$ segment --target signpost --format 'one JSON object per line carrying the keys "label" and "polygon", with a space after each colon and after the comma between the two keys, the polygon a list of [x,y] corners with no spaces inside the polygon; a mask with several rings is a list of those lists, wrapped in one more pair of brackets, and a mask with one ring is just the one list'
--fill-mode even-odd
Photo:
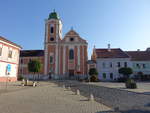
{"label": "signpost", "polygon": [[6,77],[7,75],[6,80],[6,89],[7,91],[8,81],[8,77],[11,71],[11,65],[9,63],[6,68]]}

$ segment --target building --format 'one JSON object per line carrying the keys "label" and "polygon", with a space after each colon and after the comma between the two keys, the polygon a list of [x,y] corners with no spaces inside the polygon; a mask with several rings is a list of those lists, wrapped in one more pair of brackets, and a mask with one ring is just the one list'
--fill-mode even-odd
{"label": "building", "polygon": [[142,72],[143,74],[150,75],[150,50],[148,49],[145,51],[138,51],[140,50],[136,51],[126,51],[126,52],[131,58],[131,60],[133,72],[134,75],[138,75],[139,72]]}
{"label": "building", "polygon": [[21,47],[18,45],[10,41],[5,38],[0,36],[0,82],[9,81],[16,81],[18,76],[18,72],[19,60],[19,56]]}
{"label": "building", "polygon": [[131,58],[130,57],[127,53],[123,51],[119,48],[110,48],[110,45],[108,45],[108,48],[101,49],[103,48],[97,49],[95,48],[93,49],[92,60],[95,60],[96,62],[96,66],[98,73],[98,78],[103,81],[111,81],[115,80],[119,77],[121,76],[118,72],[119,68],[124,67],[131,67],[132,65],[130,61]]}
{"label": "building", "polygon": [[28,65],[29,61],[33,60],[37,60],[40,61],[41,65],[41,72],[40,70],[39,74],[43,74],[44,72],[44,50],[21,50],[20,53],[20,58],[19,65],[20,63],[19,68],[19,74],[24,76],[25,77],[29,76],[29,74],[33,74],[29,72],[28,69]]}
{"label": "building", "polygon": [[[63,38],[62,33],[62,22],[60,18],[56,12],[55,11],[51,13],[50,12],[48,19],[45,20],[45,33],[44,46],[44,50],[39,51],[35,50],[38,53],[31,57],[33,51],[31,50],[29,50],[29,54],[31,52],[31,55],[30,54],[23,55],[25,51],[21,51],[21,60],[23,59],[23,63],[22,61],[20,61],[20,74],[31,74],[25,69],[27,69],[27,65],[29,61],[30,60],[34,58],[32,57],[36,57],[41,59],[45,61],[41,64],[43,64],[43,71],[40,71],[45,75],[50,75],[54,77],[66,77],[78,75],[86,75],[87,73],[87,48],[88,45],[86,41],[82,38],[80,36],[74,29],[70,29],[65,35]],[[41,55],[40,52],[43,51],[45,52]],[[40,53],[40,57],[39,55]]]}

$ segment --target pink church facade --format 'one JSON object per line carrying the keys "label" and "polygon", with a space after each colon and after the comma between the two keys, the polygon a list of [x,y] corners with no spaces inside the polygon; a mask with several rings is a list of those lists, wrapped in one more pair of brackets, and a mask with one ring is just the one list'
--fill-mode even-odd
{"label": "pink church facade", "polygon": [[80,74],[81,75],[86,75],[87,73],[87,59],[88,61],[87,54],[87,41],[80,37],[80,36],[76,31],[72,29],[67,33],[65,35],[63,39],[62,34],[62,23],[58,16],[56,12],[52,12],[49,16],[49,17],[45,22],[45,42],[44,47],[44,74],[46,75],[50,74],[62,76],[72,76]]}

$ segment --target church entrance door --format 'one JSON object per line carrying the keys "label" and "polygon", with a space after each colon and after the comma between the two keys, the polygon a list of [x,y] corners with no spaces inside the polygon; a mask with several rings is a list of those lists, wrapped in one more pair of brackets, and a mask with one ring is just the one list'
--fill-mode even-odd
{"label": "church entrance door", "polygon": [[74,70],[69,70],[69,76],[71,76],[69,77],[74,76]]}

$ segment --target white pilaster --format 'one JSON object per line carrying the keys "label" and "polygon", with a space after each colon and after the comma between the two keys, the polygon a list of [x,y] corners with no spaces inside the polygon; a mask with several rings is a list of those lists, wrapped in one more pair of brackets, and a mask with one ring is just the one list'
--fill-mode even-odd
{"label": "white pilaster", "polygon": [[64,46],[63,49],[63,74],[65,74],[65,70],[66,60],[66,46]]}
{"label": "white pilaster", "polygon": [[80,45],[76,48],[78,48],[78,67],[79,65],[78,69],[80,70]]}
{"label": "white pilaster", "polygon": [[47,73],[48,68],[47,70],[48,66],[48,62],[47,64],[48,60],[48,44],[47,46],[48,38],[48,25],[46,21],[45,28],[45,40],[44,45],[45,43],[44,47],[45,45],[44,56],[45,58],[43,59],[45,60],[44,63],[45,64],[44,67],[44,74],[48,74]]}

